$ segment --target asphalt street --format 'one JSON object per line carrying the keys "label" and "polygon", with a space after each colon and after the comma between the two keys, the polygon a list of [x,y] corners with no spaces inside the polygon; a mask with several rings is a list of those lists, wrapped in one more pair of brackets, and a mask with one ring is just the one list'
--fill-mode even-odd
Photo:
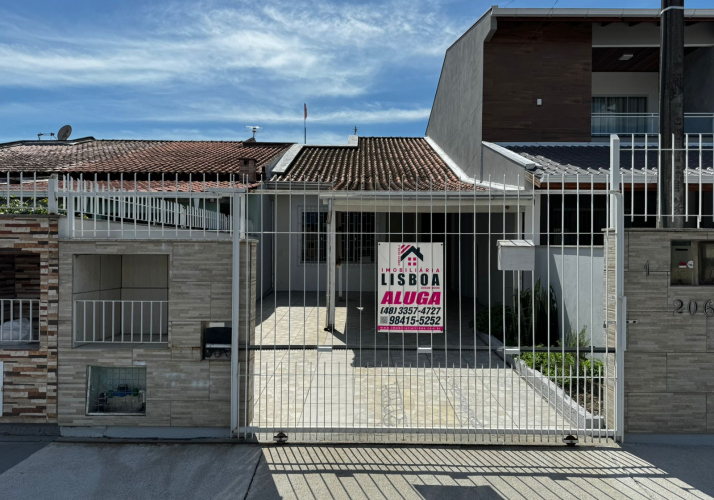
{"label": "asphalt street", "polygon": [[189,498],[218,499],[327,498],[404,499],[419,498],[445,500],[465,498],[490,499],[513,498],[642,498],[710,498],[714,493],[714,446],[636,445],[603,448],[589,447],[493,447],[314,445],[267,446],[222,444],[91,444],[33,441],[26,440],[0,441],[0,499],[178,499]]}

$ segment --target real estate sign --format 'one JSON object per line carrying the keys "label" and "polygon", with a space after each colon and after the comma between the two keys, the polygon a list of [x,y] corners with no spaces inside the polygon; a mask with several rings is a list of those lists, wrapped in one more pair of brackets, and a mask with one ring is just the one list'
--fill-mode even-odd
{"label": "real estate sign", "polygon": [[444,328],[443,258],[443,243],[378,243],[378,331],[393,332],[442,332]]}

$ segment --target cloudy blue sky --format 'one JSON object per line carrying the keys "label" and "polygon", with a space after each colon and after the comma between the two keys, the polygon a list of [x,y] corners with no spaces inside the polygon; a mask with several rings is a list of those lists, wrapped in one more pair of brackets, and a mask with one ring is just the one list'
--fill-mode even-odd
{"label": "cloudy blue sky", "polygon": [[[281,0],[106,1],[86,0],[67,2],[35,0],[0,3],[0,142],[34,138],[38,132],[52,132],[67,122],[74,127],[73,137],[92,135],[98,138],[211,139],[235,140],[249,137],[245,125],[261,125],[260,141],[302,141],[302,103],[308,103],[308,143],[343,143],[356,124],[361,135],[423,135],[446,48],[495,1],[491,0],[379,0],[375,1]],[[561,0],[556,7],[657,7],[660,1]],[[513,0],[508,7],[552,7],[553,1]],[[711,2],[687,0],[687,8],[704,7]]]}

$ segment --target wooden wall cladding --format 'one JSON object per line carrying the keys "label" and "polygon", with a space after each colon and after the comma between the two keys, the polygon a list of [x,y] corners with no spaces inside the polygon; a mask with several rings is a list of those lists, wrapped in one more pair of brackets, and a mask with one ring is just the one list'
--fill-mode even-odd
{"label": "wooden wall cladding", "polygon": [[[550,22],[507,22],[499,19],[498,27],[492,39],[484,44],[483,141],[571,141],[586,142],[591,140],[592,36],[592,25],[585,23]],[[542,99],[542,105],[537,106],[537,99]]]}

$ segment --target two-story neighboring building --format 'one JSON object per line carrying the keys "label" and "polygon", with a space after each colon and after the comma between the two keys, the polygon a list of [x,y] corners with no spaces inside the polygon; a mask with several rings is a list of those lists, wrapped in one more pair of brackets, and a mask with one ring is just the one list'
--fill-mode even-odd
{"label": "two-story neighboring building", "polygon": [[[617,329],[621,334],[624,371],[622,429],[629,433],[711,433],[713,395],[709,379],[713,362],[707,340],[713,299],[708,228],[714,227],[714,134],[714,9],[684,9],[683,137],[672,138],[681,148],[665,146],[669,141],[659,135],[660,70],[660,42],[662,14],[658,9],[514,9],[492,7],[447,50],[426,133],[465,174],[479,180],[497,179],[514,184],[518,178],[535,189],[537,251],[559,250],[564,258],[553,255],[547,259],[550,267],[567,266],[567,252],[602,252],[594,258],[604,267],[604,336],[610,344]],[[663,180],[660,174],[664,160],[676,161],[684,171],[684,214],[662,213]],[[562,302],[569,314],[584,306],[575,286]],[[662,219],[682,218],[685,230],[655,230]],[[609,190],[622,197],[618,203],[593,194]],[[614,239],[607,233],[617,227],[631,228]],[[623,269],[617,272],[617,252],[622,252]],[[622,209],[622,221],[612,215]]]}
{"label": "two-story neighboring building", "polygon": [[[489,144],[599,145],[612,134],[631,135],[658,134],[660,11],[652,9],[524,9],[492,7],[447,50],[426,134],[439,145],[464,172],[478,179],[501,178],[504,172],[503,162],[514,161],[511,156],[493,148]],[[685,133],[712,134],[714,123],[714,99],[710,90],[714,84],[714,10],[685,9]],[[583,168],[593,167],[591,154],[586,152],[582,160],[570,149],[554,160]]]}

